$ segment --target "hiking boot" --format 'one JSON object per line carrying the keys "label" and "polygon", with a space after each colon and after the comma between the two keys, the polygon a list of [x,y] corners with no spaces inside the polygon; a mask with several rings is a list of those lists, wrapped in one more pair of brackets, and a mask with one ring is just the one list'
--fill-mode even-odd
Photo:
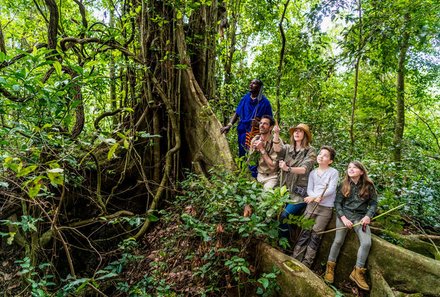
{"label": "hiking boot", "polygon": [[329,283],[333,283],[334,281],[334,273],[336,262],[328,261],[327,263],[326,270],[324,278],[325,281]]}
{"label": "hiking boot", "polygon": [[364,268],[356,267],[355,266],[353,271],[352,271],[350,275],[350,279],[356,283],[358,287],[362,289],[367,291],[369,290],[369,286],[366,281],[365,277],[366,269]]}

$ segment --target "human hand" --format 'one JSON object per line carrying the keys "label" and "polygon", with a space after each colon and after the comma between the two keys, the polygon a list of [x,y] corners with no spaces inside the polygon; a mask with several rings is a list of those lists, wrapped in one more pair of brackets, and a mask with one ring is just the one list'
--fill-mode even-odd
{"label": "human hand", "polygon": [[264,142],[259,139],[254,142],[254,146],[256,150],[260,151],[264,149],[263,143]]}
{"label": "human hand", "polygon": [[360,221],[363,226],[365,227],[370,224],[371,220],[370,217],[366,216],[365,217],[360,220],[362,221]]}
{"label": "human hand", "polygon": [[280,129],[280,128],[278,124],[279,123],[276,123],[273,129],[274,134],[279,135]]}
{"label": "human hand", "polygon": [[279,163],[279,168],[283,170],[284,171],[288,171],[289,167],[288,168],[287,164],[284,160],[280,160]]}
{"label": "human hand", "polygon": [[350,229],[353,227],[353,223],[344,216],[343,217],[342,215],[341,220],[346,227]]}
{"label": "human hand", "polygon": [[220,129],[221,134],[225,134],[228,133],[232,126],[228,124],[228,125],[225,126]]}
{"label": "human hand", "polygon": [[314,201],[314,198],[309,196],[308,196],[304,198],[304,202],[309,203]]}
{"label": "human hand", "polygon": [[252,209],[250,205],[248,204],[246,204],[244,208],[243,216],[246,217],[250,217],[252,214]]}

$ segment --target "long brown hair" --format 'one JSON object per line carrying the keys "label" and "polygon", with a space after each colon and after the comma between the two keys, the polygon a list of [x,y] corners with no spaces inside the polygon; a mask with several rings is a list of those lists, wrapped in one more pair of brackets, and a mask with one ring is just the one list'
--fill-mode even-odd
{"label": "long brown hair", "polygon": [[[304,137],[301,142],[301,148],[306,148],[310,147],[310,142],[306,133],[304,133]],[[294,147],[296,147],[296,143],[294,138],[294,134],[292,134],[292,136],[290,138],[291,145]]]}
{"label": "long brown hair", "polygon": [[[372,180],[368,177],[368,175],[367,171],[365,167],[361,162],[357,161],[352,161],[348,164],[350,165],[351,164],[362,171],[363,173],[360,177],[358,183],[360,187],[360,195],[361,199],[367,199],[370,195],[370,189],[372,188],[374,192],[374,184]],[[346,174],[342,183],[341,192],[346,199],[350,194],[351,187],[350,186],[350,178],[347,173]]]}

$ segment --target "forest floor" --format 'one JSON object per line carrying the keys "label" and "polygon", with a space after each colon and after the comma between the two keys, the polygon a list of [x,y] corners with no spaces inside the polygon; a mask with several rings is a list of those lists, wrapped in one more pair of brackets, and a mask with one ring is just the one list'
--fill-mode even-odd
{"label": "forest floor", "polygon": [[[118,278],[130,286],[134,286],[146,280],[146,276],[151,277],[150,293],[154,296],[158,291],[167,292],[173,291],[180,296],[199,296],[202,291],[206,290],[209,285],[200,275],[200,271],[205,263],[202,259],[189,256],[205,248],[201,242],[191,242],[183,238],[176,238],[179,227],[174,219],[167,222],[159,222],[154,225],[141,241],[137,248],[131,251],[131,256],[138,257],[139,261],[133,261],[126,265]],[[29,289],[30,284],[26,285],[20,273],[23,268],[14,261],[21,258],[22,251],[19,247],[11,249],[3,240],[3,246],[0,252],[0,290],[1,296],[30,296]],[[246,288],[239,293],[237,288],[226,286],[227,277],[225,272],[224,280],[218,280],[219,284],[225,282],[224,288],[208,296],[226,296],[231,297],[240,296],[244,297],[257,296],[252,288]],[[350,282],[346,282],[340,290],[344,291],[344,296],[365,296]],[[109,296],[128,296],[111,286],[104,292]],[[320,265],[314,272],[323,276],[323,270]]]}

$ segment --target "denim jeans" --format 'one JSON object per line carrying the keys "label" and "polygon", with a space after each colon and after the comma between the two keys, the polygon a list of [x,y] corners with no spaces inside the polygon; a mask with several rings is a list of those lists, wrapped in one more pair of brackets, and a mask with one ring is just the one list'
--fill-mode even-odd
{"label": "denim jeans", "polygon": [[307,203],[301,202],[302,203],[291,204],[287,204],[280,217],[279,232],[279,236],[282,237],[289,238],[290,230],[292,227],[289,223],[284,223],[284,219],[288,218],[289,214],[296,215],[301,215],[307,205]]}

